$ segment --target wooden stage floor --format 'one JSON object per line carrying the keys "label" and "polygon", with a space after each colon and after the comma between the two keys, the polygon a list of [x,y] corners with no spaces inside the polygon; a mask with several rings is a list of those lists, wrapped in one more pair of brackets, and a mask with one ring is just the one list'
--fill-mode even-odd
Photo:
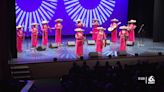
{"label": "wooden stage floor", "polygon": [[[77,60],[77,58],[75,54],[75,47],[71,47],[67,46],[67,42],[70,41],[75,41],[74,37],[71,37],[67,38],[63,38],[63,46],[62,46],[58,48],[53,49],[49,48],[46,49],[46,51],[37,51],[35,54],[30,48],[30,40],[25,40],[23,44],[23,50],[25,50],[21,53],[18,53],[18,58],[8,62],[10,63],[8,64],[19,64],[34,63],[49,62],[53,62],[53,59],[56,58],[58,59],[56,60],[60,62],[67,61],[73,61]],[[150,39],[144,38],[144,46],[138,46],[138,39],[136,39],[136,42],[134,46],[127,46],[127,54],[130,56],[134,56],[136,52],[137,53],[140,55],[154,55],[160,52],[164,53],[164,42],[156,42],[156,43],[151,40],[153,39]],[[111,44],[106,46],[103,50],[102,57],[104,58],[108,58],[109,54],[110,55],[114,57],[118,57],[119,45],[120,44],[119,41],[116,43],[111,43]],[[84,59],[88,59],[89,58],[88,54],[91,52],[95,52],[95,45],[88,45],[87,42],[85,42],[84,47]],[[50,42],[54,42],[54,39],[49,39]],[[41,42],[41,39],[39,39],[39,46]],[[91,37],[87,37],[87,39],[91,39]]]}

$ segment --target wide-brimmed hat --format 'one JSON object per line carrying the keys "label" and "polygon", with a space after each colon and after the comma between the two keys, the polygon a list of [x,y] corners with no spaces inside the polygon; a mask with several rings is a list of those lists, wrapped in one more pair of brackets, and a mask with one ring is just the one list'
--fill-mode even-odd
{"label": "wide-brimmed hat", "polygon": [[114,22],[118,22],[119,20],[115,18],[110,21]]}
{"label": "wide-brimmed hat", "polygon": [[47,21],[42,21],[42,24],[47,24],[49,22]]}
{"label": "wide-brimmed hat", "polygon": [[77,18],[76,23],[82,22],[80,19],[78,19]]}
{"label": "wide-brimmed hat", "polygon": [[30,25],[35,26],[33,25],[38,25],[38,23],[33,23]]}
{"label": "wide-brimmed hat", "polygon": [[92,20],[94,21],[99,21],[99,20],[95,18],[95,19]]}
{"label": "wide-brimmed hat", "polygon": [[62,19],[56,19],[55,22],[62,22],[64,20]]}
{"label": "wide-brimmed hat", "polygon": [[23,28],[23,26],[19,25],[16,27],[16,29]]}
{"label": "wide-brimmed hat", "polygon": [[127,26],[122,26],[118,29],[124,30],[127,30]]}
{"label": "wide-brimmed hat", "polygon": [[100,30],[105,31],[106,29],[107,28],[99,27],[96,29]]}
{"label": "wide-brimmed hat", "polygon": [[77,28],[73,31],[80,32],[84,31],[84,30],[80,28]]}
{"label": "wide-brimmed hat", "polygon": [[130,19],[132,20],[128,21],[128,23],[136,23],[136,20]]}

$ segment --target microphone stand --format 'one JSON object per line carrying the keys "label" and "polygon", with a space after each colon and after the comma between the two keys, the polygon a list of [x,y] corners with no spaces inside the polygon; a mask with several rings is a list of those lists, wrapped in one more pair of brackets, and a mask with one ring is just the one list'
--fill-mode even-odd
{"label": "microphone stand", "polygon": [[[28,36],[24,35],[26,39],[24,41],[26,41],[26,52],[30,51],[30,49],[29,49],[29,41],[28,41],[29,39],[28,39]],[[25,32],[27,34],[27,31]],[[29,28],[29,29],[31,29]],[[27,40],[27,41],[26,40]]]}
{"label": "microphone stand", "polygon": [[144,31],[143,26],[144,28],[144,24],[142,24],[138,32],[139,39],[138,46],[143,46],[143,35],[142,34]]}

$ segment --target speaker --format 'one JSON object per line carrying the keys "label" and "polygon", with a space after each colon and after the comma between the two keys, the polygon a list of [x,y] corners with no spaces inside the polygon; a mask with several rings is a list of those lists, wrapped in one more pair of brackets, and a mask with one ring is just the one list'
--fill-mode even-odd
{"label": "speaker", "polygon": [[54,48],[58,48],[58,45],[56,43],[52,43],[49,45],[50,46],[48,47],[53,49]]}
{"label": "speaker", "polygon": [[39,46],[35,49],[38,51],[45,51],[47,49],[45,47]]}
{"label": "speaker", "polygon": [[126,45],[129,46],[134,46],[134,42],[130,41],[126,41]]}
{"label": "speaker", "polygon": [[109,45],[111,44],[111,41],[110,40],[106,40],[106,44]]}
{"label": "speaker", "polygon": [[161,56],[162,56],[162,52],[158,52],[158,55]]}
{"label": "speaker", "polygon": [[75,41],[68,41],[67,44],[69,46],[75,46],[76,42],[75,44]]}
{"label": "speaker", "polygon": [[139,56],[139,54],[137,53],[135,53],[135,56]]}
{"label": "speaker", "polygon": [[82,56],[81,55],[80,60],[83,60],[85,58]]}
{"label": "speaker", "polygon": [[58,59],[57,58],[53,58],[53,60],[55,63]]}
{"label": "speaker", "polygon": [[95,41],[93,40],[87,40],[87,44],[90,45],[95,45]]}
{"label": "speaker", "polygon": [[89,55],[90,58],[98,58],[98,52],[90,52]]}
{"label": "speaker", "polygon": [[118,56],[127,56],[127,52],[125,51],[120,51],[119,53],[118,51]]}

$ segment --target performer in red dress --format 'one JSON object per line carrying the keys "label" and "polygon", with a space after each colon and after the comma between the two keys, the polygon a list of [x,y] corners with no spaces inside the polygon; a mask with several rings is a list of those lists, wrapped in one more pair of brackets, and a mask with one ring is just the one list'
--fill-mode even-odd
{"label": "performer in red dress", "polygon": [[48,32],[49,26],[48,25],[48,21],[42,21],[42,43],[44,47],[47,47],[48,41]]}
{"label": "performer in red dress", "polygon": [[135,40],[135,32],[136,24],[135,26],[136,20],[130,20],[129,22],[128,20],[128,25],[129,37],[128,41],[133,42],[134,44]]}
{"label": "performer in red dress", "polygon": [[120,40],[120,51],[126,51],[126,41],[128,37],[129,33],[128,35],[127,27],[126,26],[122,26],[120,27],[121,31],[119,32]]}
{"label": "performer in red dress", "polygon": [[23,51],[22,48],[23,40],[24,38],[23,27],[20,25],[16,27],[17,31],[17,52],[20,53]]}
{"label": "performer in red dress", "polygon": [[36,23],[32,23],[32,31],[31,29],[32,35],[31,34],[32,43],[32,47],[35,48],[37,47],[38,43],[38,24]]}
{"label": "performer in red dress", "polygon": [[103,48],[104,44],[105,46],[106,34],[104,32],[105,28],[101,27],[98,27],[99,33],[98,31],[96,42],[96,52],[100,53],[101,55]]}
{"label": "performer in red dress", "polygon": [[80,28],[76,28],[75,31],[78,33],[75,34],[76,42],[76,53],[77,57],[79,57],[83,56],[83,46],[85,38],[83,34],[83,32],[84,30]]}
{"label": "performer in red dress", "polygon": [[77,25],[77,28],[83,28],[84,26],[81,20],[79,18],[77,21],[76,27]]}
{"label": "performer in red dress", "polygon": [[99,31],[97,28],[99,27],[99,23],[98,19],[94,19],[92,24],[93,28],[91,32],[90,33],[92,34],[92,38],[95,42],[97,38],[97,35]]}
{"label": "performer in red dress", "polygon": [[[109,28],[108,28],[108,31],[110,31],[111,32],[111,42],[117,42],[118,39],[118,37],[117,37],[117,29],[119,24],[120,26],[121,22],[120,23],[118,19],[115,18],[111,20],[112,22]],[[118,22],[119,22],[119,23]]]}
{"label": "performer in red dress", "polygon": [[61,23],[63,20],[64,19],[56,19],[55,22],[56,22],[55,27],[56,31],[55,36],[55,44],[56,42],[58,46],[61,46],[62,44],[61,45],[62,41],[62,36],[61,38],[62,32],[62,27],[63,27]]}

